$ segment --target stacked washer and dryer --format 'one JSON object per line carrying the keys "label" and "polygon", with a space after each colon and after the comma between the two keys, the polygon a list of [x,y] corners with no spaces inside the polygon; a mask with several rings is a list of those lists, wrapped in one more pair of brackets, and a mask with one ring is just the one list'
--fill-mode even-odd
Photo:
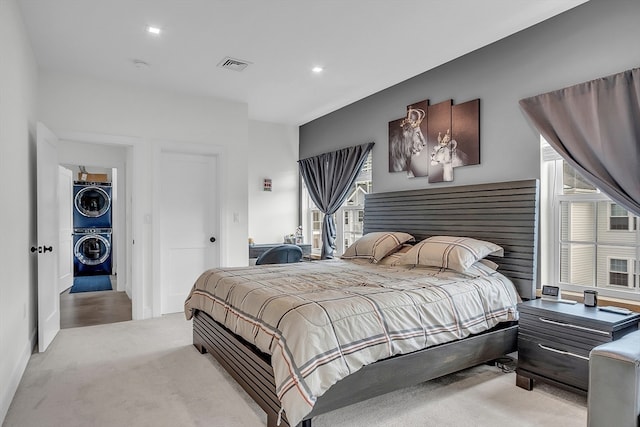
{"label": "stacked washer and dryer", "polygon": [[74,203],[73,215],[74,235],[74,276],[112,275],[112,190],[111,183],[74,181],[73,191]]}

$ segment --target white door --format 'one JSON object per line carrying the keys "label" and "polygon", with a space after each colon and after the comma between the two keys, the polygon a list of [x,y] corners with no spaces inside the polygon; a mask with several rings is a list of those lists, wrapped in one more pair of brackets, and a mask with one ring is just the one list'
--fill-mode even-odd
{"label": "white door", "polygon": [[58,226],[58,196],[57,192],[58,180],[58,166],[57,137],[41,123],[37,124],[37,209],[38,273],[38,344],[40,353],[45,351],[60,329],[59,293],[58,284],[58,259],[57,261],[59,235]]}
{"label": "white door", "polygon": [[73,172],[65,167],[58,166],[58,186],[59,238],[57,255],[58,261],[58,287],[60,293],[69,288],[73,285],[73,185]]}
{"label": "white door", "polygon": [[215,240],[218,234],[217,186],[215,181],[216,177],[217,156],[208,155],[162,152],[161,157],[160,225],[161,247],[161,314],[183,311],[186,297],[198,276],[206,269],[219,266],[218,245]]}

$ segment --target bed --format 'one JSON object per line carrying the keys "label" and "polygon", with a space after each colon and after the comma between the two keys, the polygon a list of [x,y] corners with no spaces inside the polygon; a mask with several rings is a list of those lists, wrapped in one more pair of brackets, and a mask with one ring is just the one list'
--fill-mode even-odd
{"label": "bed", "polygon": [[[211,353],[267,414],[267,426],[291,425],[286,414],[290,411],[294,424],[309,427],[314,416],[328,411],[495,359],[516,349],[517,326],[513,298],[505,304],[508,309],[495,309],[495,322],[491,321],[488,330],[471,329],[457,337],[432,341],[426,349],[412,350],[412,338],[405,340],[410,343],[398,351],[389,350],[388,357],[372,362],[362,355],[362,367],[358,366],[359,356],[352,366],[346,354],[325,358],[311,357],[315,365],[285,369],[297,356],[288,353],[298,340],[302,342],[312,334],[281,325],[292,332],[285,337],[293,344],[281,345],[280,318],[274,318],[272,329],[252,315],[238,311],[239,301],[224,302],[222,297],[205,290],[215,288],[228,293],[240,284],[222,285],[238,276],[249,290],[234,296],[243,300],[255,297],[262,308],[281,298],[267,293],[285,283],[296,289],[316,274],[328,287],[316,289],[327,297],[336,287],[329,277],[341,278],[337,271],[346,271],[346,275],[364,275],[353,279],[366,284],[357,292],[360,299],[372,300],[377,284],[387,292],[395,288],[393,276],[400,270],[400,280],[414,286],[416,272],[405,266],[373,266],[363,260],[307,262],[294,265],[228,269],[202,273],[197,303],[193,292],[187,300],[186,311],[193,319],[193,344],[199,351]],[[499,277],[507,277],[524,300],[535,296],[539,185],[537,180],[373,194],[366,197],[364,220],[364,234],[392,231],[410,233],[418,242],[433,236],[462,236],[495,243],[503,249],[503,257],[483,257],[499,264]],[[322,393],[309,404],[310,410],[299,410],[291,406],[283,413],[282,409],[294,399],[304,398],[305,381],[299,381],[303,376],[311,388],[321,382]],[[333,363],[348,366],[337,380],[303,375],[318,369],[330,369]],[[448,269],[431,274],[443,283],[451,280]],[[474,276],[468,286],[475,287],[487,278]],[[426,287],[419,284],[409,290],[412,295]],[[468,318],[453,322],[475,324]],[[280,314],[290,312],[286,305],[280,308]],[[357,305],[347,305],[349,310],[360,310]],[[329,325],[327,330],[337,329],[346,327]],[[244,333],[245,340],[232,332]],[[332,354],[330,345],[324,355]],[[377,308],[383,300],[373,303]],[[305,308],[315,304],[302,304]],[[430,299],[420,293],[420,298]]]}

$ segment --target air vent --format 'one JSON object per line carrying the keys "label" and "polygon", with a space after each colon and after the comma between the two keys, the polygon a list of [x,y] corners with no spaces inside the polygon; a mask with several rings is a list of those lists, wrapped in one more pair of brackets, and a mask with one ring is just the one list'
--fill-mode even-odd
{"label": "air vent", "polygon": [[245,69],[250,63],[250,62],[242,60],[229,57],[226,57],[220,61],[217,66],[222,68],[239,72]]}

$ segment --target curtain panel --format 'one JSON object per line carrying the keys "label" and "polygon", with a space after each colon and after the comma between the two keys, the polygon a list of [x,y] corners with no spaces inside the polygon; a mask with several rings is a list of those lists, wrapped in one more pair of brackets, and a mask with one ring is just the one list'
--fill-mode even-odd
{"label": "curtain panel", "polygon": [[374,143],[372,142],[304,159],[298,161],[300,171],[312,200],[324,215],[322,227],[322,246],[321,259],[332,259],[335,248],[336,232],[336,226],[332,216],[341,206],[349,194],[349,190],[355,181]]}
{"label": "curtain panel", "polygon": [[558,153],[583,176],[613,200],[636,215],[640,215],[640,67],[627,71],[536,96],[520,100],[520,107],[535,127]]}

